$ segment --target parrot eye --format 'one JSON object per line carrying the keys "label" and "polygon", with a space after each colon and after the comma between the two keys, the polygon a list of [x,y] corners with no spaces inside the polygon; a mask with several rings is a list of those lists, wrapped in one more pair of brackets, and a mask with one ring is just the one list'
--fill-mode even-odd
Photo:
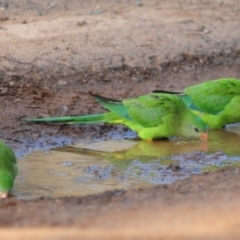
{"label": "parrot eye", "polygon": [[199,132],[199,129],[198,128],[194,128],[195,131],[198,132]]}

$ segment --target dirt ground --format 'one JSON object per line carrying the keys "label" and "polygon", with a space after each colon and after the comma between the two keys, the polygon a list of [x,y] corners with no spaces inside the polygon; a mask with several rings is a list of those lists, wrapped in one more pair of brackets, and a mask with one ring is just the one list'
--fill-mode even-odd
{"label": "dirt ground", "polygon": [[[0,3],[0,104],[1,110],[0,137],[15,150],[18,157],[32,150],[60,146],[76,142],[93,141],[100,138],[105,139],[109,137],[108,132],[113,129],[122,133],[126,128],[111,126],[79,126],[28,124],[23,120],[27,117],[79,115],[104,111],[92,99],[88,92],[94,92],[108,97],[123,98],[138,96],[156,89],[179,90],[186,86],[211,79],[226,77],[240,78],[240,41],[239,14],[240,6],[237,0],[217,0],[211,1],[181,0],[177,1],[169,0],[104,0],[100,1],[74,0],[45,1],[3,0]],[[240,201],[239,189],[240,185],[239,169],[231,169],[215,173],[196,176],[170,185],[129,191],[118,190],[84,198],[41,199],[29,201],[18,200],[11,198],[0,202],[0,238],[13,239],[88,239],[240,239],[239,223]]]}

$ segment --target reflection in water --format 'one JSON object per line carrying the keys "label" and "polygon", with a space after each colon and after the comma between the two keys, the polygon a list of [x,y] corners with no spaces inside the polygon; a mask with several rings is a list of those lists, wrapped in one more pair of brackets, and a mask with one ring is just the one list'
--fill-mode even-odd
{"label": "reflection in water", "polygon": [[239,146],[240,136],[240,125],[236,125],[228,127],[228,131],[211,131],[209,137],[209,141],[203,149],[199,141],[194,140],[190,141],[169,141],[165,140],[152,142],[140,141],[131,141],[125,140],[100,142],[89,144],[80,144],[70,147],[65,147],[45,152],[34,152],[19,160],[19,164],[20,172],[17,178],[13,193],[18,197],[24,197],[26,198],[44,196],[58,197],[63,196],[80,196],[97,193],[118,188],[125,189],[144,187],[150,186],[154,184],[167,184],[189,176],[207,171],[215,171],[220,168],[236,166],[240,166],[240,150]]}

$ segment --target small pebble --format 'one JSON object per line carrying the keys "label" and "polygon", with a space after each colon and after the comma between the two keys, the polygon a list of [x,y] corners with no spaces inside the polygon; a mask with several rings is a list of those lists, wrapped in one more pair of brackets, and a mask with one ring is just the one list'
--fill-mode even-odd
{"label": "small pebble", "polygon": [[63,80],[58,80],[58,85],[62,86],[67,85],[67,81]]}

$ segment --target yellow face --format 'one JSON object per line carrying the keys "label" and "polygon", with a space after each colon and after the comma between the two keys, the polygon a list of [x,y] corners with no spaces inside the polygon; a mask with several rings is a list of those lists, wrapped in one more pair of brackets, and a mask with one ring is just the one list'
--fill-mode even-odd
{"label": "yellow face", "polygon": [[180,133],[183,136],[189,138],[198,138],[201,140],[208,140],[208,127],[202,119],[196,116],[194,116],[194,118],[186,120],[185,120],[181,126]]}

